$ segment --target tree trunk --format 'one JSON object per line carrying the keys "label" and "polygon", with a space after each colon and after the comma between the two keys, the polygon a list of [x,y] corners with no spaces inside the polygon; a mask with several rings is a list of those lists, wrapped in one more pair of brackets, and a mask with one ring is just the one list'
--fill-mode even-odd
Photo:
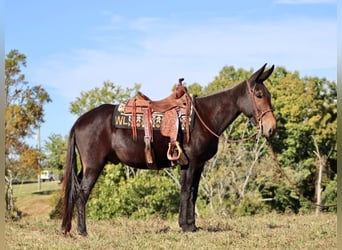
{"label": "tree trunk", "polygon": [[321,211],[321,194],[323,189],[321,185],[322,181],[322,174],[325,167],[326,166],[327,158],[325,155],[321,155],[316,141],[314,137],[314,143],[316,150],[314,152],[317,158],[318,165],[318,169],[317,180],[315,189],[316,197],[316,215],[318,215]]}
{"label": "tree trunk", "polygon": [[8,175],[5,175],[5,196],[6,212],[11,215],[14,209],[13,195],[12,180],[12,175],[10,170],[7,170],[6,173]]}
{"label": "tree trunk", "polygon": [[317,205],[316,210],[316,215],[318,215],[321,210],[321,200],[322,186],[321,188],[322,177],[323,165],[321,160],[320,158],[319,163],[318,178],[316,186],[317,201],[316,202]]}

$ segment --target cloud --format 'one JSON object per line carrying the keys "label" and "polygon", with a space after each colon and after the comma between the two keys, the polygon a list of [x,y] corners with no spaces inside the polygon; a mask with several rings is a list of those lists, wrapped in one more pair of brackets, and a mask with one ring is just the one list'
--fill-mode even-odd
{"label": "cloud", "polygon": [[337,4],[337,1],[335,0],[276,0],[275,3],[278,4],[292,4],[296,5],[307,4]]}
{"label": "cloud", "polygon": [[160,20],[160,18],[152,17],[140,17],[134,20],[130,23],[130,28],[137,30],[144,31],[146,31],[150,29],[152,25],[157,24]]}
{"label": "cloud", "polygon": [[[205,23],[195,24],[172,23],[172,26],[164,20],[143,17],[120,24],[135,30],[140,30],[139,35],[132,35],[130,31],[122,36],[133,46],[123,45],[119,42],[108,47],[75,49],[65,54],[51,55],[43,62],[33,68],[35,82],[42,82],[59,90],[67,99],[72,100],[82,92],[103,84],[108,79],[121,86],[132,87],[134,83],[141,83],[143,92],[155,99],[162,98],[170,93],[172,85],[177,82],[179,77],[184,77],[187,83],[197,82],[204,85],[210,83],[225,65],[231,65],[248,69],[257,68],[265,63],[283,66],[290,70],[297,70],[309,75],[313,72],[322,72],[326,69],[336,69],[336,24],[334,20],[322,19],[300,18],[270,22],[253,22],[231,19],[209,20]],[[103,37],[103,40],[110,40],[112,37]],[[122,22],[122,18],[118,18],[114,21]]]}

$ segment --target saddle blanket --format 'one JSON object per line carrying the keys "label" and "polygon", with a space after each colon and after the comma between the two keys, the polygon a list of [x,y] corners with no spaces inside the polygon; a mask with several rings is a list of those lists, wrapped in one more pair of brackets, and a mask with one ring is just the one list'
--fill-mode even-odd
{"label": "saddle blanket", "polygon": [[[128,114],[124,113],[124,111],[126,103],[121,103],[115,107],[113,118],[113,125],[117,128],[122,128],[131,129],[132,127],[132,114]],[[158,112],[153,112],[151,117],[152,121],[152,125],[153,129],[160,130],[162,122],[164,115],[164,113]],[[143,116],[143,114],[137,113],[136,116],[136,125],[137,129],[144,129]],[[184,130],[186,129],[186,116],[187,115],[183,114],[179,117],[180,125],[181,129]],[[190,129],[191,131],[192,126],[194,113],[191,106],[189,119]]]}

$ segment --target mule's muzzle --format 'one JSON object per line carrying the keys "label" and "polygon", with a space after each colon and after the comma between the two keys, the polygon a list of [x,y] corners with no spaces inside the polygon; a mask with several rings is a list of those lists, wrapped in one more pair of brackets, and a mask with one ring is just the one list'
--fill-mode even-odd
{"label": "mule's muzzle", "polygon": [[268,112],[270,113],[265,114],[262,119],[261,121],[260,128],[260,135],[262,135],[268,138],[272,136],[275,133],[276,129],[276,120],[274,115],[273,112]]}

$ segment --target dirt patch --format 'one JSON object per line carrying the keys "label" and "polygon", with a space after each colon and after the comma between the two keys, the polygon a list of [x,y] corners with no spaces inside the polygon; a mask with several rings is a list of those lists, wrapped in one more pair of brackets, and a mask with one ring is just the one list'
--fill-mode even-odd
{"label": "dirt patch", "polygon": [[56,182],[46,182],[41,184],[40,190],[37,190],[38,186],[37,183],[27,183],[19,185],[13,186],[14,190],[13,191],[15,199],[15,205],[18,210],[21,211],[23,216],[28,216],[32,217],[41,216],[48,216],[53,209],[54,208],[53,201],[54,194],[60,192],[60,185]]}
{"label": "dirt patch", "polygon": [[19,202],[16,204],[18,208],[23,214],[23,216],[48,216],[50,212],[51,212],[53,208],[49,197],[37,197],[27,200],[23,200]]}

